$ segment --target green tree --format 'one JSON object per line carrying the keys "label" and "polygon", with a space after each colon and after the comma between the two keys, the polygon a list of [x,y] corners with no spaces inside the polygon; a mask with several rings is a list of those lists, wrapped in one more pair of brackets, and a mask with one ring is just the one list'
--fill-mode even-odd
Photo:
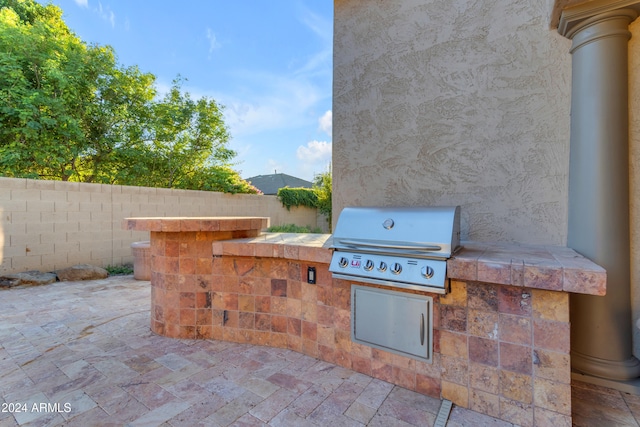
{"label": "green tree", "polygon": [[[60,11],[51,6],[43,7],[15,1],[19,11],[26,13],[26,18],[19,16],[13,9],[6,7],[0,8],[0,97],[2,124],[0,129],[1,165],[4,173],[15,176],[68,178],[71,173],[62,163],[70,165],[83,149],[81,122],[71,114],[79,108],[77,93],[80,97],[86,90],[86,63],[82,57],[86,52],[84,46],[77,44],[60,18]],[[78,84],[74,86],[68,75],[77,76]]]}
{"label": "green tree", "polygon": [[320,212],[321,213],[327,216],[329,227],[331,230],[332,220],[332,177],[331,168],[329,170],[314,177],[313,187],[317,197],[317,207]]}
{"label": "green tree", "polygon": [[120,181],[125,184],[132,180],[137,181],[142,174],[151,186],[174,188],[188,188],[190,184],[200,183],[199,188],[207,188],[206,179],[215,179],[222,176],[205,170],[218,167],[226,169],[236,153],[227,147],[229,135],[223,120],[222,109],[214,100],[205,97],[195,101],[190,97],[189,93],[183,93],[181,89],[182,79],[176,79],[170,91],[159,101],[153,103],[143,136],[134,144],[121,150],[121,168]]}
{"label": "green tree", "polygon": [[156,78],[151,74],[143,73],[136,67],[118,68],[112,56],[104,58],[103,72],[97,75],[95,88],[83,111],[75,115],[83,124],[83,137],[87,139],[86,147],[77,161],[78,166],[74,170],[75,174],[72,178],[77,181],[113,184],[146,185],[154,183],[145,180],[143,173],[147,172],[138,166],[149,153],[149,148],[145,141],[149,131],[148,126],[153,120],[153,100],[156,95],[154,84]]}
{"label": "green tree", "polygon": [[236,192],[258,192],[255,188],[243,181],[231,167],[231,161],[237,154],[228,148],[229,134],[222,115],[222,108],[213,99],[203,98],[194,101],[182,88],[183,79],[177,78],[168,94],[159,99],[155,87],[155,75],[141,72],[137,67],[123,67],[117,64],[115,52],[108,46],[88,45],[78,38],[63,22],[61,9],[52,5],[41,5],[33,0],[0,0],[0,173],[6,176],[176,188],[192,188]]}

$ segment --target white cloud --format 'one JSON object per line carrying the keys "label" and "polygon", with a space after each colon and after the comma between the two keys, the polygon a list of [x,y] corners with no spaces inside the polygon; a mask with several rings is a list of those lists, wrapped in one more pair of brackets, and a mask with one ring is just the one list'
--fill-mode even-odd
{"label": "white cloud", "polygon": [[300,20],[313,32],[319,37],[331,44],[333,35],[333,22],[320,16],[305,8],[302,12]]}
{"label": "white cloud", "polygon": [[306,163],[319,163],[329,161],[331,160],[332,150],[332,146],[331,142],[323,141],[314,141],[307,142],[307,146],[299,146],[296,151],[296,155],[299,160]]}
{"label": "white cloud", "polygon": [[296,157],[298,161],[296,166],[297,176],[310,180],[319,173],[326,171],[330,166],[332,158],[332,143],[325,141],[318,141],[314,140],[307,143],[307,146],[299,146],[296,151]]}
{"label": "white cloud", "polygon": [[[193,99],[198,99],[202,97],[209,97],[224,106],[224,120],[234,138],[240,138],[261,133],[261,132],[297,128],[307,126],[313,126],[313,118],[310,111],[322,97],[320,88],[301,78],[291,78],[262,74],[249,73],[238,71],[237,75],[242,75],[247,82],[246,86],[234,93],[226,92],[212,92],[185,84],[182,89],[190,93]],[[157,95],[162,96],[168,92],[171,86],[168,82],[156,80]]]}
{"label": "white cloud", "polygon": [[222,101],[225,106],[224,114],[225,116],[225,122],[229,127],[234,136],[250,135],[282,127],[281,126],[285,117],[282,113],[279,108],[268,102],[250,103],[241,102],[232,104]]}
{"label": "white cloud", "polygon": [[226,107],[225,112],[225,121],[232,131],[233,135],[248,135],[275,129],[285,129],[313,124],[309,111],[322,97],[319,87],[302,78],[290,78],[268,75],[257,76],[253,75],[246,75],[247,80],[261,82],[256,86],[268,92],[261,94],[254,93],[240,94],[242,98],[221,95],[212,96]]}
{"label": "white cloud", "polygon": [[[330,83],[333,71],[332,64],[332,21],[325,19],[303,8],[299,14],[301,22],[322,40],[323,48],[298,62],[299,66],[288,73],[280,74],[257,72],[253,70],[239,70],[235,77],[240,78],[246,82],[241,91],[236,91],[233,95],[225,94],[213,95],[214,99],[218,100],[226,106],[225,119],[234,136],[247,135],[275,129],[290,129],[296,127],[313,126],[313,121],[317,114],[318,103],[332,96]],[[331,136],[331,111],[323,116],[320,129]],[[263,92],[261,93],[250,93],[249,87]]]}
{"label": "white cloud", "polygon": [[333,50],[333,25],[332,21],[326,19],[312,12],[307,9],[303,9],[299,20],[316,35],[322,40],[324,47],[319,51],[310,56],[306,61],[306,63],[295,72],[298,74],[332,74],[333,70],[332,66]]}
{"label": "white cloud", "polygon": [[[108,8],[104,9],[101,2],[99,2],[97,11],[102,19],[110,23],[111,27],[115,29],[115,13]],[[79,0],[82,1],[84,0]]]}
{"label": "white cloud", "polygon": [[81,7],[88,8],[88,0],[74,0],[77,5]]}
{"label": "white cloud", "polygon": [[221,45],[217,40],[216,36],[210,28],[207,28],[206,33],[207,40],[209,41],[209,58],[211,58],[211,53],[212,55],[213,51],[218,49],[222,46]]}
{"label": "white cloud", "polygon": [[[195,98],[207,96],[224,106],[224,120],[232,136],[231,145],[238,153],[239,169],[244,169],[242,177],[262,174],[285,173],[309,180],[316,174],[325,171],[331,162],[332,113],[330,107],[332,70],[332,20],[324,20],[304,9],[298,15],[301,22],[315,35],[320,38],[321,45],[318,50],[299,55],[293,60],[287,70],[241,69],[232,70],[231,84],[212,91],[191,87],[182,87]],[[209,59],[217,54],[216,49],[222,48],[221,34],[215,34],[214,29],[205,27]]]}
{"label": "white cloud", "polygon": [[328,110],[324,115],[320,117],[319,122],[319,126],[320,130],[321,130],[331,137],[332,135],[332,111]]}

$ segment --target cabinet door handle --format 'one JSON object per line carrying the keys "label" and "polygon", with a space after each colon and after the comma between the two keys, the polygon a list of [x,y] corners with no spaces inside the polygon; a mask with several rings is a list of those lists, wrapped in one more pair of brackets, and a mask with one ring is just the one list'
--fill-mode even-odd
{"label": "cabinet door handle", "polygon": [[421,345],[424,345],[425,335],[425,334],[424,313],[421,313],[420,332],[420,339]]}

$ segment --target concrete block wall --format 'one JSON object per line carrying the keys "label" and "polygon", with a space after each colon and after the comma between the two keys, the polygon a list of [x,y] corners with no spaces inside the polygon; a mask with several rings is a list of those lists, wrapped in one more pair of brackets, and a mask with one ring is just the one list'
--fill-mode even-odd
{"label": "concrete block wall", "polygon": [[121,226],[122,219],[127,217],[216,216],[269,216],[271,225],[293,224],[327,228],[326,222],[316,209],[302,208],[285,209],[275,196],[265,196],[154,188],[8,178],[0,177],[0,274],[16,273],[30,270],[49,271],[83,263],[105,267],[109,265],[119,265],[132,262],[130,243],[149,239],[149,233],[123,230]]}

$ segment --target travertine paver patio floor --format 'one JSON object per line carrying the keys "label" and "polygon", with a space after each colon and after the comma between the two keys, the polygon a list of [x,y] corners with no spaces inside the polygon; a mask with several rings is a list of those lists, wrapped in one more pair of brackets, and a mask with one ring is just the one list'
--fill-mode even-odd
{"label": "travertine paver patio floor", "polygon": [[[193,426],[198,425],[221,426],[433,426],[440,406],[440,401],[365,375],[288,350],[208,340],[176,340],[155,335],[149,331],[149,282],[135,281],[130,275],[86,282],[61,282],[41,287],[0,290],[0,403],[5,412],[0,412],[0,426],[30,425],[107,426]],[[632,414],[640,414],[640,397],[579,383],[573,386],[574,426],[639,426]],[[511,424],[454,406],[447,426],[507,426]]]}

